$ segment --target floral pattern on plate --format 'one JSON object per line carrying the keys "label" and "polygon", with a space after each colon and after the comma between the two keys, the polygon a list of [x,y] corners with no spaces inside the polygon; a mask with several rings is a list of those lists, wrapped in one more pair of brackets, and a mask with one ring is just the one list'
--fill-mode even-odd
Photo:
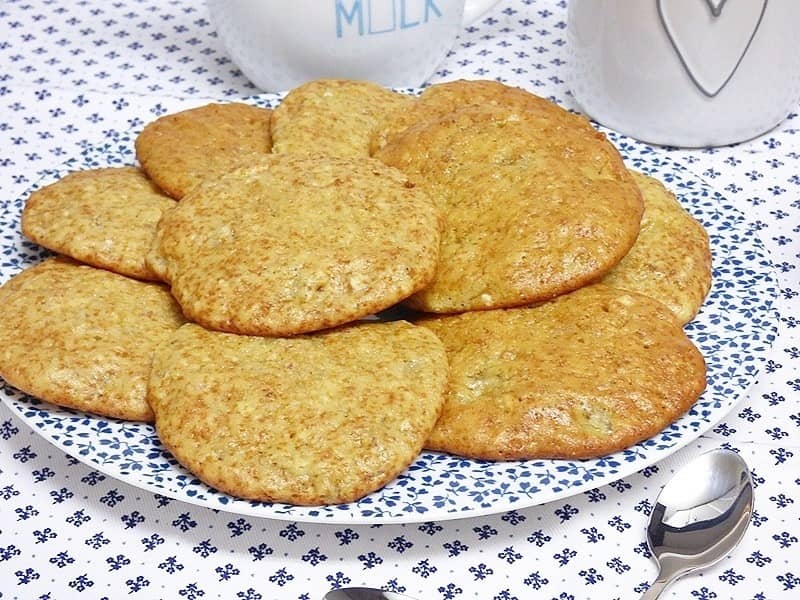
{"label": "floral pattern on plate", "polygon": [[[753,382],[760,367],[760,358],[774,340],[777,320],[772,307],[778,291],[772,265],[758,237],[746,225],[744,217],[707,183],[672,158],[612,136],[629,166],[661,179],[709,232],[713,257],[713,288],[698,317],[685,330],[702,351],[708,367],[708,388],[689,412],[653,438],[613,455],[583,461],[541,460],[498,462],[471,460],[433,452],[423,452],[407,471],[387,486],[355,503],[320,507],[303,507],[241,500],[213,490],[182,468],[161,444],[152,425],[106,419],[57,407],[23,394],[2,382],[0,398],[39,434],[80,461],[104,473],[154,493],[203,506],[242,514],[305,522],[360,523],[422,522],[492,514],[536,505],[580,493],[617,480],[653,464],[690,443],[721,420]],[[74,170],[136,163],[133,148],[135,133],[112,132],[102,144],[84,149],[81,156],[65,163],[61,169],[47,172],[23,197],[0,205],[1,282],[50,253],[21,237],[18,220],[28,193]],[[280,95],[262,95],[252,100],[261,106],[273,106],[280,101]]]}

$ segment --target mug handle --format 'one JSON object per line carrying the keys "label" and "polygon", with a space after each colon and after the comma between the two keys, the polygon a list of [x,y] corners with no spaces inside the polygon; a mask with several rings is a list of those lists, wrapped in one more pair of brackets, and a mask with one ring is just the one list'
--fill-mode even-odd
{"label": "mug handle", "polygon": [[495,4],[500,0],[467,0],[465,4],[462,22],[463,27],[470,25],[491,8]]}

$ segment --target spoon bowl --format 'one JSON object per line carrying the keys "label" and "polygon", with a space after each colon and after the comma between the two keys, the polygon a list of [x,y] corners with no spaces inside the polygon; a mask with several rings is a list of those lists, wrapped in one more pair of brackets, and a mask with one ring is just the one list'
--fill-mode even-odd
{"label": "spoon bowl", "polygon": [[416,600],[412,597],[392,592],[379,590],[378,589],[361,587],[352,587],[350,588],[343,588],[332,590],[325,595],[323,600]]}
{"label": "spoon bowl", "polygon": [[656,501],[647,530],[648,544],[659,566],[659,574],[641,600],[655,600],[668,585],[677,578],[692,571],[712,565],[726,556],[737,546],[749,524],[753,508],[753,484],[748,466],[738,454],[730,450],[718,449],[703,454],[677,472],[663,488]]}

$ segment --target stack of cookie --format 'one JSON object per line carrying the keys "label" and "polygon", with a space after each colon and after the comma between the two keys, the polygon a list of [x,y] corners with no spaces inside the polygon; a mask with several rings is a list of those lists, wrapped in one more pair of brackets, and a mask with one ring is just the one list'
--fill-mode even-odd
{"label": "stack of cookie", "polygon": [[461,81],[431,86],[416,98],[358,81],[320,80],[293,89],[274,110],[239,103],[213,104],[159,118],[145,127],[135,142],[139,166],[77,172],[31,194],[21,217],[25,236],[60,254],[22,272],[0,288],[0,375],[17,388],[52,403],[115,418],[154,421],[162,442],[186,468],[213,487],[242,498],[298,504],[349,503],[381,487],[401,473],[424,448],[481,459],[584,458],[613,452],[652,436],[687,410],[705,387],[705,361],[681,328],[696,314],[710,287],[710,255],[707,234],[659,181],[627,169],[615,147],[586,120],[526,91],[487,81]]}

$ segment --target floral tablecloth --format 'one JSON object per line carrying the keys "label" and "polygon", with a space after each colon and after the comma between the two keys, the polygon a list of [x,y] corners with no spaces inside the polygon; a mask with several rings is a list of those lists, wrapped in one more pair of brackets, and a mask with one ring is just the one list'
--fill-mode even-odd
{"label": "floral tablecloth", "polygon": [[[728,147],[692,151],[649,147],[609,131],[616,143],[630,151],[681,164],[728,206],[744,215],[746,237],[763,243],[775,284],[775,340],[758,357],[760,371],[752,386],[740,396],[722,420],[677,452],[623,479],[539,505],[451,520],[396,523],[322,523],[264,518],[197,506],[125,483],[94,469],[47,442],[6,405],[0,405],[0,598],[168,598],[319,599],[329,588],[358,584],[387,588],[423,599],[479,598],[484,600],[636,598],[656,575],[656,566],[645,541],[645,525],[661,486],[675,470],[703,451],[724,446],[738,451],[750,464],[756,486],[755,512],[744,542],[721,563],[676,582],[665,597],[707,599],[789,599],[800,595],[800,443],[800,143],[797,114],[792,114],[776,129],[750,142]],[[226,56],[201,0],[132,0],[59,3],[52,0],[6,0],[0,3],[0,204],[8,211],[43,175],[123,132],[136,131],[158,115],[214,101],[248,97],[258,93]],[[567,82],[566,1],[504,0],[464,33],[431,82],[463,78],[493,78],[528,89],[576,110]]]}

